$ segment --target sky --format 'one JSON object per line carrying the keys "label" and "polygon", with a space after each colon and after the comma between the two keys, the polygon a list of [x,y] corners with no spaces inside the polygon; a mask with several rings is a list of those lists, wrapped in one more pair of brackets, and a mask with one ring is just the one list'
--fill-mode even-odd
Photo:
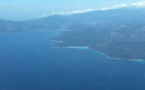
{"label": "sky", "polygon": [[97,9],[101,8],[115,6],[113,5],[128,4],[138,2],[144,1],[142,0],[0,0],[0,19],[17,20],[25,20],[29,19],[42,17],[45,16],[51,15],[57,12],[57,13],[62,12],[67,12],[83,10],[92,9]]}

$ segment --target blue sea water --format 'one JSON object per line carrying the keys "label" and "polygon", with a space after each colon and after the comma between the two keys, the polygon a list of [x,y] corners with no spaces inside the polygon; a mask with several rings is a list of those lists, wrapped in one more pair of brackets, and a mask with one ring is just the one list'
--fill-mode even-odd
{"label": "blue sea water", "polygon": [[0,90],[145,90],[145,62],[140,62],[121,60],[112,60],[107,58],[106,56],[96,52],[94,50],[73,48],[52,48],[57,43],[48,39],[58,36],[57,35],[56,31],[29,31],[31,32],[26,32],[6,34],[0,34]]}

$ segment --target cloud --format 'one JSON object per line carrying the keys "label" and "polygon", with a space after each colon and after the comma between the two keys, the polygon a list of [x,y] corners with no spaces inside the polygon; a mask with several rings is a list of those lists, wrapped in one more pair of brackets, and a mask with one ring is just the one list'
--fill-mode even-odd
{"label": "cloud", "polygon": [[97,10],[98,9],[87,9],[85,10],[76,10],[69,12],[61,12],[58,14],[76,14],[89,12]]}
{"label": "cloud", "polygon": [[118,5],[115,5],[111,8],[109,9],[116,9],[121,8],[128,7],[128,4],[122,4]]}
{"label": "cloud", "polygon": [[58,14],[76,14],[89,12],[93,11],[102,10],[108,10],[121,8],[126,7],[128,7],[128,4],[122,4],[118,5],[115,5],[111,7],[107,7],[96,9],[92,9],[80,10],[76,10],[69,12],[61,12]]}
{"label": "cloud", "polygon": [[143,2],[132,3],[131,6],[138,6],[142,7],[145,6],[145,1],[141,1]]}
{"label": "cloud", "polygon": [[108,10],[121,8],[128,7],[128,4],[122,4],[118,5],[115,5],[111,7],[107,7],[98,9],[99,10]]}
{"label": "cloud", "polygon": [[89,12],[99,10],[108,10],[120,8],[127,7],[129,5],[125,4],[121,4],[119,5],[115,5],[111,7],[108,7],[96,9],[92,9],[80,10],[76,10],[69,12],[61,12],[58,14],[76,14]]}
{"label": "cloud", "polygon": [[76,10],[69,12],[52,12],[52,14],[63,14],[61,15],[75,14],[84,13],[93,11],[102,10],[110,10],[122,8],[130,7],[134,6],[137,7],[141,7],[145,6],[145,1],[141,1],[143,2],[139,2],[128,4],[123,3],[125,4],[123,4],[115,5],[111,7],[107,7],[95,9],[91,9],[81,10]]}

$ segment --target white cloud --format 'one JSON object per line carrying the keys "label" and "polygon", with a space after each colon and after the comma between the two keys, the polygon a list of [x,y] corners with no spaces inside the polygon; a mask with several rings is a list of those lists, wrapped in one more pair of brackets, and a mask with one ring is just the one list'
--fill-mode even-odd
{"label": "white cloud", "polygon": [[141,7],[145,6],[145,1],[141,1],[143,2],[139,2],[128,4],[123,4],[115,5],[111,7],[107,7],[96,9],[92,9],[80,10],[76,10],[69,12],[52,12],[52,14],[64,14],[62,15],[67,14],[76,14],[89,12],[99,10],[109,10],[123,8],[130,7],[134,6]]}
{"label": "white cloud", "polygon": [[97,10],[98,9],[88,9],[86,10],[76,10],[69,12],[61,12],[58,14],[75,14],[84,13]]}
{"label": "white cloud", "polygon": [[98,9],[88,9],[86,10],[82,10],[76,11],[72,11],[72,13],[83,13],[93,11]]}
{"label": "white cloud", "polygon": [[131,6],[138,6],[142,7],[145,6],[145,1],[141,1],[143,2],[132,3]]}
{"label": "white cloud", "polygon": [[107,7],[98,9],[91,9],[81,10],[77,10],[69,12],[61,12],[58,14],[76,14],[89,12],[99,10],[108,10],[120,8],[127,7],[129,5],[125,4],[121,4],[119,5],[115,5],[111,7]]}
{"label": "white cloud", "polygon": [[121,8],[128,7],[128,4],[122,4],[118,5],[115,5],[111,7],[107,7],[98,9],[99,10],[108,10]]}
{"label": "white cloud", "polygon": [[128,4],[121,4],[119,5],[115,5],[111,8],[114,9],[121,8],[128,7]]}

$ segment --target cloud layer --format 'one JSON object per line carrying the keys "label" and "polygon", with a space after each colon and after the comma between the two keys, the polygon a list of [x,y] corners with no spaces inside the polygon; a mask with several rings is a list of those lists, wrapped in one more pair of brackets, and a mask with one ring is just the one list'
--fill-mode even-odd
{"label": "cloud layer", "polygon": [[106,7],[97,9],[93,9],[81,10],[76,10],[69,12],[52,12],[53,16],[55,14],[64,14],[62,15],[69,14],[75,14],[84,13],[92,11],[101,10],[109,10],[121,8],[131,7],[135,7],[133,6],[138,7],[144,7],[145,5],[145,1],[140,1],[142,2],[138,2],[129,4],[125,4],[115,5],[111,7]]}

